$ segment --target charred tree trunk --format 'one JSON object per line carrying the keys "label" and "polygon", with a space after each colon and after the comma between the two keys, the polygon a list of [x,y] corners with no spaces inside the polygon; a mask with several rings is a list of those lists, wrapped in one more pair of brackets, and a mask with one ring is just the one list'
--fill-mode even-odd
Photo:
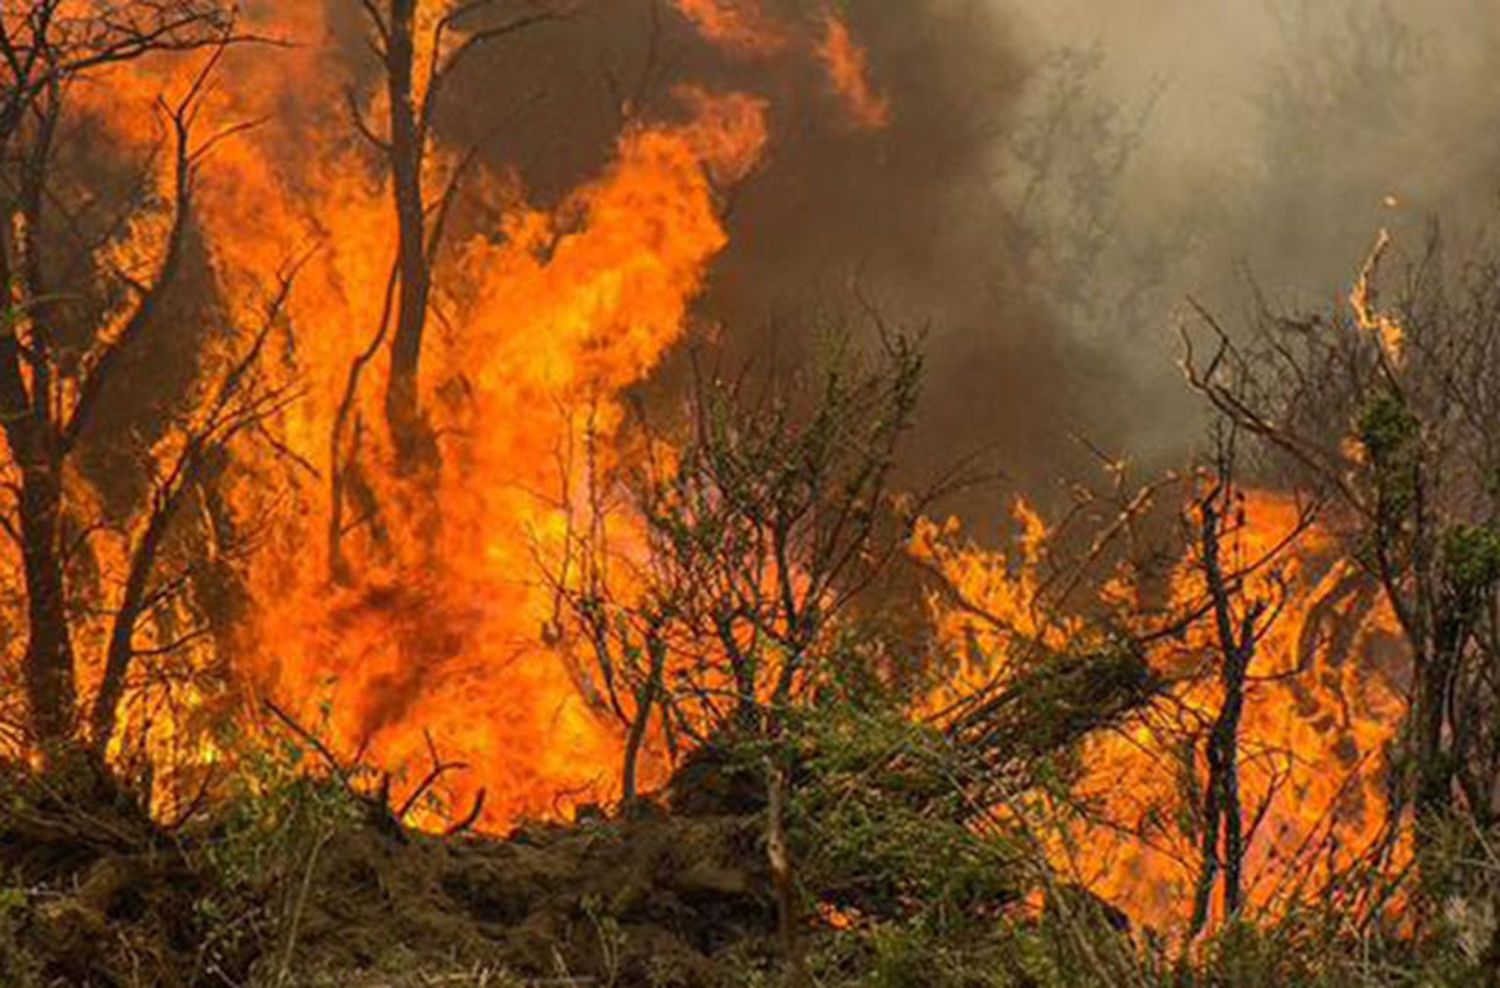
{"label": "charred tree trunk", "polygon": [[[67,444],[54,412],[55,388],[49,336],[41,319],[50,295],[41,246],[46,230],[46,179],[61,105],[60,84],[53,80],[39,89],[28,103],[37,123],[28,146],[16,146],[8,125],[0,145],[18,159],[17,194],[2,220],[6,228],[0,235],[0,289],[6,309],[0,317],[0,414],[13,462],[20,476],[12,534],[21,551],[28,610],[28,643],[23,662],[23,677],[36,739],[45,750],[54,750],[73,737],[76,695],[62,546],[63,508],[62,476]],[[33,323],[25,346],[18,335],[22,321]]]}
{"label": "charred tree trunk", "polygon": [[[15,76],[0,113],[0,159],[8,170],[3,182],[15,190],[0,214],[0,418],[16,480],[3,526],[20,551],[27,599],[27,646],[21,666],[32,735],[43,754],[58,755],[80,740],[74,646],[70,626],[68,521],[77,507],[68,499],[64,479],[112,378],[127,373],[121,363],[152,324],[164,293],[175,282],[184,250],[194,169],[215,140],[193,149],[189,133],[207,78],[233,39],[232,19],[212,8],[170,3],[123,3],[115,19],[84,41],[39,12],[24,20],[26,37],[0,31],[0,56]],[[133,310],[113,328],[97,325],[83,347],[64,347],[54,339],[48,315],[60,297],[46,262],[67,239],[53,232],[52,211],[63,215],[50,184],[67,86],[94,67],[134,60],[153,52],[212,48],[214,53],[178,103],[157,102],[169,131],[172,218],[156,273],[146,281],[111,274],[134,299]]]}
{"label": "charred tree trunk", "polygon": [[413,34],[416,0],[391,0],[389,29],[385,55],[390,121],[389,157],[398,227],[399,296],[391,348],[391,361],[385,401],[386,418],[400,471],[415,469],[432,450],[421,412],[419,392],[419,369],[431,284],[423,193],[422,166],[426,140],[426,118],[418,111],[413,85],[415,50]]}
{"label": "charred tree trunk", "polygon": [[62,518],[60,473],[61,461],[48,449],[31,452],[42,460],[23,463],[19,516],[23,563],[28,602],[28,644],[24,662],[24,676],[35,734],[43,747],[52,750],[74,737],[76,698],[73,651],[68,622],[61,539]]}
{"label": "charred tree trunk", "polygon": [[1226,918],[1237,915],[1242,905],[1242,873],[1244,854],[1243,810],[1238,777],[1238,735],[1244,700],[1242,670],[1226,668],[1226,696],[1224,705],[1214,723],[1207,746],[1208,783],[1205,804],[1206,827],[1202,842],[1203,864],[1195,897],[1192,929],[1196,934],[1207,923],[1212,892],[1218,873],[1223,872],[1222,906]]}
{"label": "charred tree trunk", "polygon": [[1229,504],[1233,490],[1220,485],[1200,502],[1200,551],[1220,657],[1223,700],[1211,728],[1206,750],[1207,776],[1201,846],[1202,861],[1190,929],[1195,936],[1208,922],[1213,891],[1222,872],[1222,906],[1225,919],[1236,916],[1242,907],[1244,846],[1243,808],[1238,775],[1238,740],[1245,702],[1246,681],[1261,629],[1257,626],[1266,606],[1262,600],[1249,603],[1237,616],[1233,590],[1225,574],[1222,560],[1224,515],[1219,504]]}
{"label": "charred tree trunk", "polygon": [[1415,797],[1415,808],[1420,829],[1428,830],[1431,824],[1451,816],[1453,808],[1452,786],[1454,767],[1448,743],[1447,718],[1451,688],[1451,670],[1455,662],[1454,649],[1444,639],[1450,637],[1439,628],[1438,638],[1425,662],[1419,663],[1413,713],[1415,736],[1414,741],[1417,775]]}
{"label": "charred tree trunk", "polygon": [[785,965],[784,983],[789,988],[803,988],[811,983],[801,942],[796,893],[786,826],[787,805],[790,793],[789,774],[779,754],[773,754],[766,759],[767,785],[767,857],[776,899],[779,938]]}
{"label": "charred tree trunk", "polygon": [[[446,218],[463,175],[476,153],[473,148],[450,174],[442,191],[429,202],[424,193],[424,165],[433,113],[439,92],[468,54],[484,44],[561,17],[549,9],[532,10],[497,24],[474,23],[487,11],[504,7],[498,0],[475,0],[450,3],[430,26],[430,41],[419,65],[416,40],[418,0],[361,0],[374,36],[371,41],[384,67],[388,110],[388,132],[380,136],[361,117],[355,95],[349,95],[357,129],[389,164],[398,230],[395,275],[399,283],[390,343],[390,365],[383,411],[395,453],[397,471],[404,474],[436,460],[435,440],[421,409],[420,364],[428,317],[435,255],[442,241]],[[350,379],[352,389],[369,356],[358,357]],[[461,21],[465,22],[462,41],[447,43]],[[341,461],[338,426],[335,431],[335,470]],[[378,350],[388,325],[384,316],[374,346]],[[332,566],[336,572],[340,564],[335,553]]]}
{"label": "charred tree trunk", "polygon": [[[31,349],[34,369],[29,387],[22,368],[27,359],[17,333],[18,313],[5,312],[4,336],[0,340],[0,412],[11,455],[20,474],[14,528],[10,534],[18,540],[22,558],[28,613],[28,645],[23,661],[23,676],[35,738],[44,749],[55,749],[73,736],[76,695],[72,644],[68,625],[62,538],[62,493],[63,447],[50,414],[51,376],[36,353],[44,338],[38,333]],[[6,254],[5,272],[9,284],[11,244],[0,243],[0,254]]]}
{"label": "charred tree trunk", "polygon": [[626,739],[622,777],[622,804],[627,812],[633,808],[638,796],[638,770],[639,756],[643,747],[652,712],[661,700],[668,650],[666,643],[659,638],[659,627],[648,638],[649,666],[646,679],[637,692],[636,706]]}
{"label": "charred tree trunk", "polygon": [[146,607],[148,582],[155,566],[158,551],[176,510],[176,496],[158,503],[139,543],[133,553],[124,591],[113,622],[106,654],[105,671],[90,713],[90,744],[97,756],[103,757],[115,729],[119,704],[124,695],[127,672],[135,656],[134,640],[137,623]]}

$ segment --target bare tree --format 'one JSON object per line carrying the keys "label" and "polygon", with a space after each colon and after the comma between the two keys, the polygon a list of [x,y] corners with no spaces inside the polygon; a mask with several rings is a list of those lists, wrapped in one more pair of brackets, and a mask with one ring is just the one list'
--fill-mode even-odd
{"label": "bare tree", "polygon": [[[8,149],[30,116],[59,97],[64,86],[104,66],[127,62],[155,52],[189,51],[217,45],[230,38],[233,27],[232,9],[219,0],[147,0],[95,5],[82,12],[64,0],[33,0],[9,5],[0,15],[0,80],[3,84],[3,99],[0,103],[0,137]],[[49,111],[41,109],[37,121],[45,120]]]}
{"label": "bare tree", "polygon": [[[914,407],[922,362],[908,340],[887,337],[874,365],[866,370],[847,357],[804,393],[775,380],[757,394],[749,384],[697,379],[685,434],[646,437],[647,450],[671,447],[616,479],[593,476],[588,523],[573,533],[564,564],[551,578],[574,633],[589,654],[587,682],[627,727],[623,794],[627,809],[636,798],[637,760],[654,713],[670,746],[683,736],[712,751],[732,743],[761,745],[767,813],[767,859],[774,885],[789,983],[807,982],[786,818],[793,783],[782,736],[786,713],[834,659],[842,615],[907,541],[909,514],[896,509],[890,486],[895,454]],[[639,538],[610,541],[606,492],[614,485],[624,493],[620,514],[642,530]]]}
{"label": "bare tree", "polygon": [[1068,317],[1083,323],[1099,319],[1106,311],[1118,324],[1135,325],[1141,320],[1143,299],[1159,286],[1163,268],[1174,260],[1166,245],[1139,242],[1125,216],[1124,178],[1141,145],[1162,86],[1154,82],[1137,107],[1130,107],[1109,96],[1099,77],[1107,58],[1098,45],[1085,49],[1066,47],[1046,53],[1028,87],[1027,102],[1005,145],[1013,161],[1015,210],[1022,221],[1020,245],[1029,269],[1046,279],[1048,294]]}
{"label": "bare tree", "polygon": [[638,735],[642,704],[657,703],[667,730],[704,743],[725,730],[753,737],[775,729],[776,711],[795,701],[829,648],[840,615],[903,544],[903,530],[892,510],[890,484],[896,447],[910,420],[921,364],[909,342],[893,339],[870,371],[846,366],[831,370],[811,393],[798,396],[783,387],[752,395],[750,385],[698,380],[686,434],[615,482],[624,495],[619,514],[643,526],[643,547],[610,541],[605,499],[594,499],[594,520],[573,533],[573,578],[553,577],[591,659],[601,693]]}
{"label": "bare tree", "polygon": [[[1243,494],[1236,484],[1235,433],[1232,427],[1221,434],[1206,489],[1195,499],[1190,520],[1197,545],[1192,565],[1200,577],[1215,658],[1215,678],[1222,693],[1203,742],[1205,770],[1200,826],[1200,868],[1189,926],[1192,936],[1202,931],[1208,922],[1214,888],[1222,880],[1222,916],[1227,920],[1239,915],[1244,904],[1244,863],[1250,834],[1240,784],[1240,731],[1258,646],[1279,618],[1287,593],[1272,568],[1277,558],[1297,540],[1314,517],[1311,509],[1301,513],[1295,526],[1266,557],[1248,560],[1238,541],[1247,523]],[[1247,576],[1266,570],[1265,591],[1251,590]]]}
{"label": "bare tree", "polygon": [[1486,252],[1453,267],[1446,263],[1436,234],[1424,253],[1404,267],[1404,278],[1389,307],[1378,298],[1379,266],[1391,243],[1383,234],[1352,292],[1349,311],[1301,318],[1277,316],[1262,307],[1250,341],[1236,339],[1206,312],[1199,311],[1213,347],[1206,361],[1189,335],[1185,365],[1189,381],[1220,414],[1259,440],[1278,479],[1330,500],[1325,521],[1344,533],[1352,556],[1378,582],[1404,637],[1412,665],[1404,777],[1423,833],[1458,815],[1491,827],[1500,809],[1500,492],[1500,438],[1493,425],[1500,410],[1500,264]]}
{"label": "bare tree", "polygon": [[[6,77],[0,116],[0,165],[6,196],[0,232],[0,283],[5,290],[0,352],[0,423],[7,443],[6,486],[13,497],[0,520],[17,547],[25,578],[27,645],[21,663],[33,740],[49,752],[82,741],[101,758],[109,746],[132,664],[142,653],[136,638],[138,628],[183,591],[183,580],[159,578],[164,544],[186,497],[206,484],[230,441],[272,414],[287,397],[286,387],[271,385],[255,371],[269,334],[279,325],[291,275],[285,273],[247,347],[200,380],[201,401],[191,413],[160,425],[170,435],[162,460],[149,463],[146,502],[136,507],[122,590],[110,613],[101,687],[93,700],[85,731],[78,721],[77,664],[73,625],[77,600],[88,597],[95,613],[107,605],[77,563],[106,519],[91,517],[68,479],[91,438],[116,381],[164,317],[164,300],[182,281],[197,175],[213,148],[239,127],[197,136],[194,127],[208,80],[228,46],[240,39],[227,7],[202,1],[109,3],[89,16],[69,15],[58,1],[40,0],[0,14],[0,56]],[[61,149],[72,86],[103,67],[157,52],[198,50],[210,53],[182,94],[156,104],[165,135],[157,157],[168,165],[163,202],[132,198],[107,222],[88,224],[74,212]],[[167,214],[167,228],[151,272],[127,270],[98,259],[131,216],[154,208]],[[186,643],[163,640],[150,650],[162,655]],[[155,158],[139,184],[149,189]]]}
{"label": "bare tree", "polygon": [[[295,272],[295,266],[282,273],[259,325],[250,332],[247,345],[204,385],[200,406],[185,420],[171,424],[177,434],[173,452],[162,462],[153,464],[150,494],[144,517],[130,551],[126,579],[111,622],[102,679],[91,708],[89,737],[97,755],[102,757],[113,733],[131,662],[140,654],[136,641],[139,627],[152,610],[176,591],[157,580],[160,557],[170,529],[192,492],[207,483],[234,439],[261,426],[295,397],[294,385],[262,379],[258,369],[269,338],[281,327]],[[155,653],[169,652],[209,630],[202,627],[184,629],[175,640],[153,645]]]}
{"label": "bare tree", "polygon": [[[1051,776],[1035,769],[1082,741],[1126,723],[1144,727],[1157,738],[1156,751],[1181,753],[1182,783],[1169,793],[1188,843],[1171,849],[1148,832],[1148,820],[1099,817],[1090,806],[1075,806],[1082,817],[1171,854],[1196,878],[1188,930],[1194,937],[1207,926],[1217,896],[1225,919],[1240,915],[1245,905],[1245,862],[1257,828],[1276,792],[1273,783],[1249,805],[1241,787],[1243,718],[1257,682],[1312,674],[1303,654],[1292,669],[1262,674],[1252,669],[1260,647],[1285,610],[1292,592],[1282,566],[1316,517],[1316,501],[1301,506],[1292,525],[1268,545],[1249,537],[1253,523],[1237,474],[1236,432],[1231,425],[1217,433],[1214,455],[1197,470],[1137,486],[1117,459],[1100,454],[1111,479],[1107,492],[1076,486],[1074,506],[1023,559],[990,558],[1006,591],[989,601],[954,581],[972,547],[936,545],[923,550],[941,607],[969,624],[970,672],[985,671],[990,680],[960,695],[936,715],[954,746],[970,763],[962,782],[975,807],[993,806]],[[1162,510],[1169,505],[1182,524],[1174,530]],[[982,595],[993,584],[981,579],[970,584]],[[1263,741],[1255,743],[1256,757],[1269,753]]]}
{"label": "bare tree", "polygon": [[[428,37],[420,37],[416,0],[360,0],[372,35],[372,45],[383,67],[387,117],[385,133],[378,133],[365,119],[354,92],[349,92],[350,109],[359,132],[379,152],[390,172],[398,239],[389,299],[369,356],[389,337],[390,368],[385,395],[385,419],[396,452],[398,469],[410,470],[433,454],[419,404],[419,371],[424,335],[429,317],[433,267],[454,198],[473,154],[472,150],[451,171],[441,191],[430,201],[426,189],[432,164],[430,154],[435,113],[444,90],[467,58],[482,46],[565,16],[562,6],[540,2],[508,3],[503,0],[451,0],[434,20]],[[362,357],[351,370],[350,392],[371,357]],[[338,481],[341,435],[335,435],[335,497],[339,499]],[[347,429],[347,406],[335,429]]]}

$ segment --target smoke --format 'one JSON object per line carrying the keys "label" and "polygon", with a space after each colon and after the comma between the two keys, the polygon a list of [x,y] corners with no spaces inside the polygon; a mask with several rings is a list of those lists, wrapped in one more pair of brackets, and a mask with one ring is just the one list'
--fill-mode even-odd
{"label": "smoke", "polygon": [[[699,339],[714,339],[728,362],[753,358],[783,370],[814,360],[830,326],[869,333],[871,321],[926,332],[930,375],[905,475],[913,485],[967,455],[1000,469],[1020,489],[1045,502],[1090,462],[1081,439],[1154,467],[1180,461],[1200,438],[1205,418],[1174,367],[1183,300],[1191,295],[1231,320],[1248,301],[1247,274],[1276,305],[1335,305],[1381,225],[1414,247],[1434,215],[1459,228],[1486,210],[1500,161],[1495,74],[1500,33],[1483,0],[1316,3],[1288,0],[1210,8],[1184,0],[1057,0],[914,0],[841,4],[856,40],[868,49],[870,86],[890,107],[885,128],[865,128],[849,113],[815,53],[821,5],[767,0],[757,11],[783,38],[768,46],[715,44],[667,0],[618,0],[486,47],[465,65],[439,120],[439,138],[514,174],[533,202],[554,203],[606,165],[623,126],[681,113],[681,84],[766,95],[773,109],[771,153],[762,169],[727,193],[731,240],[697,309]],[[341,13],[348,67],[375,86],[378,71],[362,53],[358,16]],[[654,391],[668,395],[683,376],[682,359],[659,372]],[[955,507],[987,519],[999,500],[992,491]],[[494,221],[473,210],[471,230]]]}
{"label": "smoke", "polygon": [[[1450,244],[1470,242],[1491,223],[1500,176],[1500,140],[1491,124],[1500,110],[1500,23],[1485,0],[1264,0],[1256,4],[1206,5],[1180,0],[1062,0],[1046,4],[1006,3],[1032,50],[1084,49],[1096,55],[1082,81],[1084,103],[1144,114],[1114,191],[1111,238],[1089,281],[1106,295],[1135,287],[1125,326],[1104,319],[1070,325],[1120,355],[1148,393],[1165,399],[1132,424],[1133,447],[1161,459],[1180,455],[1201,433],[1202,419],[1172,374],[1183,298],[1193,296],[1233,324],[1252,301],[1251,284],[1274,306],[1288,310],[1342,305],[1355,273],[1381,227],[1389,228],[1409,255],[1420,254],[1433,222]],[[1066,217],[1038,216],[1037,228],[1066,234]],[[1045,88],[1033,86],[1029,98],[1038,113]]]}
{"label": "smoke", "polygon": [[[872,342],[876,324],[925,335],[930,369],[926,399],[908,449],[907,479],[915,484],[973,453],[1023,484],[1043,488],[1056,477],[1072,431],[1121,440],[1108,409],[1121,382],[1116,355],[1068,331],[1027,272],[1025,222],[996,180],[1033,65],[1013,32],[1014,17],[982,0],[841,4],[854,40],[868,52],[869,99],[889,106],[884,115],[854,112],[821,58],[826,8],[813,3],[766,3],[762,13],[787,40],[759,51],[714,42],[666,0],[625,0],[587,6],[567,23],[548,25],[486,48],[455,79],[437,130],[445,145],[477,148],[489,166],[511,172],[532,203],[553,204],[604,167],[624,126],[682,113],[680,85],[763,95],[771,108],[771,143],[766,162],[750,179],[725,190],[730,240],[696,309],[696,339],[713,341],[714,359],[726,366],[752,365],[780,373],[817,361],[822,341],[843,330]],[[685,377],[686,356],[679,352],[648,389],[665,402]],[[350,64],[363,66],[366,87],[379,84],[375,66],[359,58],[358,20],[345,22]],[[491,220],[474,213],[475,230]]]}

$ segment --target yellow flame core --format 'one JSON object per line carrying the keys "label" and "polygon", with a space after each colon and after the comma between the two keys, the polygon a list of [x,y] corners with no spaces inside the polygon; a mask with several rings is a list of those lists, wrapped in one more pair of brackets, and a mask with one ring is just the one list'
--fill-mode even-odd
{"label": "yellow flame core", "polygon": [[[584,422],[607,443],[620,418],[614,395],[648,375],[681,332],[710,260],[726,245],[708,174],[736,174],[751,166],[764,140],[763,107],[751,98],[696,93],[694,121],[682,126],[640,128],[623,136],[611,170],[552,213],[523,208],[510,212],[503,237],[476,236],[458,250],[451,339],[435,356],[428,402],[444,443],[444,466],[435,479],[442,521],[429,524],[419,503],[400,522],[391,558],[360,561],[361,587],[329,596],[318,554],[292,551],[307,533],[295,527],[259,578],[254,640],[278,644],[275,651],[255,647],[256,663],[274,694],[288,696],[329,681],[336,728],[349,748],[362,746],[381,764],[420,764],[426,756],[424,729],[475,766],[456,789],[458,799],[487,790],[487,823],[559,812],[558,793],[607,799],[616,787],[618,734],[591,711],[562,663],[541,641],[554,602],[537,575],[536,560],[561,552],[566,519],[555,495],[577,481],[566,451],[584,446]],[[382,479],[382,504],[401,505],[407,494],[394,480]],[[448,399],[457,384],[465,398]]]}
{"label": "yellow flame core", "polygon": [[[378,325],[396,237],[388,182],[353,140],[337,78],[329,77],[321,4],[279,4],[265,31],[305,42],[277,56],[231,53],[196,122],[205,136],[263,116],[268,124],[218,145],[201,170],[195,208],[229,321],[252,324],[264,304],[266,275],[313,247],[290,301],[277,371],[299,382],[305,394],[273,423],[279,446],[312,469],[289,469],[291,486],[265,483],[290,468],[260,445],[245,450],[228,495],[242,516],[276,518],[242,572],[253,606],[232,641],[208,637],[173,655],[192,674],[232,662],[253,691],[274,696],[345,755],[357,751],[390,770],[424,771],[430,735],[446,757],[471,764],[447,792],[458,803],[488,793],[484,822],[491,828],[615,793],[619,732],[589,706],[568,668],[541,634],[553,604],[537,576],[536,556],[559,552],[584,419],[608,447],[620,422],[619,391],[645,378],[684,331],[689,307],[727,238],[713,189],[754,169],[766,144],[766,104],[746,95],[680,91],[688,122],[635,127],[621,136],[607,171],[550,212],[527,205],[513,178],[494,171],[476,175],[473,194],[505,221],[449,251],[424,379],[424,400],[442,445],[442,466],[417,488],[385,469],[377,386],[360,391],[357,414],[371,430],[364,460],[384,534],[369,519],[348,537],[356,584],[330,585],[325,514],[331,427],[351,365]],[[1277,862],[1301,860],[1302,849],[1333,829],[1346,856],[1372,835],[1385,809],[1378,780],[1401,702],[1373,661],[1391,636],[1391,618],[1318,532],[1304,538],[1283,578],[1291,589],[1286,611],[1261,649],[1245,729],[1245,799],[1260,821],[1252,845],[1252,893],[1264,902],[1276,894]],[[1147,720],[1088,742],[1079,796],[1103,808],[1102,821],[1057,844],[1056,857],[1147,921],[1171,922],[1192,878],[1192,843],[1173,819],[1185,807],[1174,781],[1182,775],[1158,723]],[[934,617],[958,664],[932,707],[1005,674],[1018,639],[1038,639],[1061,651],[1082,625],[1037,607],[1048,529],[1038,514],[1021,507],[1019,548],[1008,555],[953,544],[954,530],[924,525],[915,546],[983,609],[1010,622],[1008,634],[933,599]],[[161,92],[181,93],[198,66],[190,60],[123,65],[75,96],[124,148],[143,154],[163,138],[153,102]],[[126,711],[127,737],[147,737],[148,758],[214,760],[212,692],[190,675],[170,697],[144,690]],[[821,49],[831,79],[859,121],[883,126],[889,106],[875,94],[845,25],[829,14]],[[146,271],[161,251],[169,184],[163,173],[156,203],[107,248],[110,263]],[[677,0],[707,35],[767,48],[753,3]],[[1250,538],[1272,544],[1289,525],[1292,506],[1270,494],[1256,496]],[[1357,315],[1399,356],[1399,327],[1373,311],[1369,287],[1380,246],[1353,293]],[[1181,717],[1202,720],[1218,703],[1212,680],[1187,676],[1174,698]],[[124,536],[105,532],[94,543],[103,588],[118,587],[126,564]],[[1160,672],[1178,673],[1201,664],[1210,644],[1198,639],[1152,656]],[[168,644],[186,616],[161,614],[136,643],[143,652]],[[81,655],[98,655],[104,627],[85,620],[76,631]],[[452,153],[438,146],[427,163],[436,185],[453,165]],[[69,475],[70,497],[85,511],[95,498],[81,477]],[[1190,559],[1177,576],[1176,594],[1198,594]],[[85,661],[81,684],[85,697],[97,686],[98,664]],[[167,460],[181,437],[167,434],[152,455]],[[427,36],[434,5],[423,5]]]}

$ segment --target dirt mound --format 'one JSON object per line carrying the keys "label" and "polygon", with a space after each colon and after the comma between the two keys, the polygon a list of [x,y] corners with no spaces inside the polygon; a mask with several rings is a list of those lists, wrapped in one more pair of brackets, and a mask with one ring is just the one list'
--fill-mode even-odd
{"label": "dirt mound", "polygon": [[712,985],[715,958],[772,935],[775,919],[769,881],[760,866],[759,823],[751,817],[663,818],[592,822],[569,827],[538,827],[519,831],[506,841],[416,841],[403,847],[369,832],[347,835],[330,846],[318,871],[319,895],[309,905],[298,940],[297,953],[315,968],[355,970],[377,967],[397,943],[406,951],[494,965],[528,977],[590,977],[601,983]]}
{"label": "dirt mound", "polygon": [[236,901],[225,902],[224,875],[212,840],[159,844],[130,851],[61,834],[48,848],[12,829],[0,837],[0,884],[18,891],[0,903],[0,954],[1,983],[94,985],[419,984],[412,972],[496,971],[521,980],[571,979],[583,984],[713,986],[731,957],[736,967],[772,956],[775,915],[758,817],[746,815],[678,817],[646,812],[633,819],[594,819],[569,826],[541,825],[520,829],[507,839],[406,837],[403,841],[370,826],[336,828],[310,847],[297,871],[288,870]]}

